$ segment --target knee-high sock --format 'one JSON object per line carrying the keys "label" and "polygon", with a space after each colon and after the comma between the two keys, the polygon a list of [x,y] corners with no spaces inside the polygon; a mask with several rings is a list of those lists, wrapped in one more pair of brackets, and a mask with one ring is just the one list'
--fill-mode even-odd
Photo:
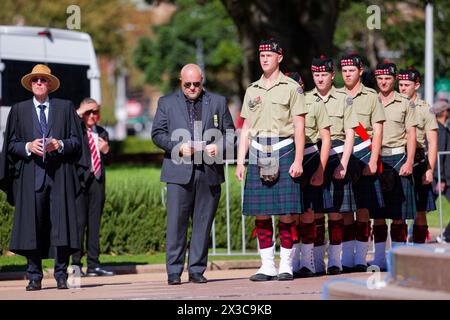
{"label": "knee-high sock", "polygon": [[256,232],[258,237],[259,245],[260,249],[265,249],[273,246],[273,230],[272,219],[259,220],[257,219],[255,223],[256,225]]}
{"label": "knee-high sock", "polygon": [[415,243],[422,244],[426,242],[428,235],[428,225],[418,225],[414,224],[413,227],[413,242]]}
{"label": "knee-high sock", "polygon": [[346,225],[344,223],[343,229],[342,252],[342,265],[348,267],[352,267],[354,266],[355,246],[355,223],[353,223]]}
{"label": "knee-high sock", "polygon": [[374,258],[372,262],[369,264],[378,266],[382,269],[386,269],[386,242],[388,233],[387,232],[388,228],[386,224],[382,224],[384,225],[374,225],[373,230],[374,239],[375,243],[375,249]]}
{"label": "knee-high sock", "polygon": [[311,272],[315,273],[314,254],[314,244],[316,232],[315,227],[314,221],[311,223],[301,223],[301,236],[302,240],[301,255],[300,268],[307,267]]}
{"label": "knee-high sock", "polygon": [[355,259],[354,261],[355,265],[366,265],[366,258],[369,247],[370,224],[370,222],[364,222],[356,221],[356,230],[355,253]]}

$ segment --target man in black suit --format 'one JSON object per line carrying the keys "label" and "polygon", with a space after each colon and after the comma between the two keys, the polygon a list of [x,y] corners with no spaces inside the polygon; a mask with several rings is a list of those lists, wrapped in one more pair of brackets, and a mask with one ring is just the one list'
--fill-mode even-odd
{"label": "man in black suit", "polygon": [[[101,221],[105,200],[105,158],[109,152],[109,142],[107,130],[97,124],[100,118],[100,107],[94,98],[85,98],[80,104],[77,113],[82,121],[81,125],[83,133],[82,144],[83,151],[82,153],[86,163],[90,164],[82,176],[82,193],[77,197],[78,225],[80,245],[80,250],[72,255],[72,264],[80,268],[81,275],[92,276],[113,276],[113,272],[105,270],[100,267],[99,255],[100,251],[99,237]],[[87,269],[86,273],[82,273],[82,264],[81,260],[83,252],[85,233],[87,228],[86,246],[87,250]]]}
{"label": "man in black suit", "polygon": [[182,68],[180,75],[181,90],[160,98],[152,129],[152,138],[155,144],[165,150],[163,165],[160,180],[167,183],[167,222],[166,245],[166,265],[169,285],[180,284],[185,258],[189,217],[192,216],[192,234],[189,247],[188,269],[190,282],[199,283],[204,283],[208,281],[203,275],[207,265],[208,246],[211,227],[221,194],[221,184],[224,180],[223,157],[227,150],[233,150],[235,141],[233,122],[224,97],[205,91],[202,85],[203,77],[201,68],[194,64],[188,64]]}
{"label": "man in black suit", "polygon": [[20,82],[26,89],[33,92],[33,98],[16,104],[12,108],[8,117],[4,143],[0,161],[0,186],[7,194],[9,204],[16,205],[10,246],[10,250],[27,258],[27,275],[29,282],[26,291],[40,290],[43,276],[41,259],[47,256],[50,246],[56,247],[55,266],[54,274],[58,289],[68,289],[67,278],[67,269],[71,251],[79,247],[75,203],[75,196],[79,188],[76,166],[79,160],[81,130],[73,104],[69,100],[49,99],[48,94],[58,89],[60,82],[46,65],[37,64],[30,73],[24,76]]}

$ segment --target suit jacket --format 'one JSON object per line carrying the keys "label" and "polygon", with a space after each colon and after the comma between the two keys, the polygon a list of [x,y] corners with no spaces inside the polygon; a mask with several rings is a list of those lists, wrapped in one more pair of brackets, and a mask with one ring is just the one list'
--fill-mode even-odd
{"label": "suit jacket", "polygon": [[75,194],[79,185],[76,178],[76,166],[81,145],[81,131],[73,105],[69,100],[50,99],[50,105],[47,124],[47,136],[63,141],[64,147],[62,154],[55,151],[47,154],[45,164],[42,163],[42,158],[33,154],[29,157],[25,150],[26,143],[42,137],[42,133],[35,108],[32,99],[16,104],[12,107],[8,117],[3,148],[0,158],[0,188],[7,193],[8,201],[11,205],[15,205],[15,212],[10,246],[10,250],[17,253],[28,250],[34,250],[37,246],[35,211],[35,179],[37,170],[45,170],[47,175],[51,173],[53,179],[51,221],[53,222],[50,240],[52,246],[68,246],[72,248],[78,248],[78,237],[75,206]]}
{"label": "suit jacket", "polygon": [[[438,151],[450,151],[450,133],[449,129],[445,126],[438,122]],[[450,186],[450,155],[442,155],[440,161],[441,177],[441,181],[446,183],[447,186]],[[437,184],[438,178],[437,162],[436,164],[436,168],[434,172],[434,179]]]}
{"label": "suit jacket", "polygon": [[[83,189],[85,184],[89,177],[91,169],[92,161],[88,135],[87,132],[87,128],[81,118],[80,120],[83,134],[82,143],[82,157],[85,157],[83,163],[87,164],[87,167],[83,168],[85,169],[82,176],[82,180],[80,182]],[[99,180],[98,179],[99,183],[104,184],[105,182],[105,167],[107,163],[108,156],[100,152],[101,176]],[[96,125],[97,132],[99,137],[109,142],[109,135],[107,131],[103,127]]]}
{"label": "suit jacket", "polygon": [[[186,104],[186,99],[181,90],[162,97],[158,100],[158,106],[152,128],[152,138],[155,144],[165,151],[161,176],[161,181],[170,183],[183,184],[189,184],[194,168],[193,160],[188,163],[176,163],[176,159],[172,159],[172,153],[177,154],[181,145],[187,139],[180,138],[177,130],[182,129],[183,133],[188,135],[187,140],[192,139],[189,129],[189,116]],[[207,130],[216,129],[220,131],[221,135],[217,140],[205,135],[203,139],[207,141],[207,144],[213,143],[218,145],[220,151],[224,157],[226,148],[235,148],[236,139],[234,133],[234,126],[232,118],[227,106],[225,97],[210,92],[204,91],[201,110],[202,132],[204,135]],[[209,185],[218,185],[225,181],[224,177],[223,160],[218,163],[208,164],[204,163],[205,173],[208,178]],[[233,135],[225,135],[226,130],[232,130]]]}

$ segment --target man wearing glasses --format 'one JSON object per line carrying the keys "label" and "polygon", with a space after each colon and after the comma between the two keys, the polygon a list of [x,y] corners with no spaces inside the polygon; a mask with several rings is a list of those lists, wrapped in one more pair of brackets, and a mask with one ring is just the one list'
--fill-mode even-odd
{"label": "man wearing glasses", "polygon": [[[85,98],[80,104],[77,113],[82,121],[82,125],[83,136],[82,143],[84,162],[89,165],[84,172],[82,182],[82,192],[77,198],[78,222],[78,226],[80,245],[80,250],[73,254],[72,259],[72,265],[79,266],[82,276],[111,276],[115,273],[100,268],[99,255],[100,251],[99,238],[101,218],[105,201],[105,158],[109,151],[108,134],[104,128],[98,125],[100,118],[100,107],[94,98]],[[83,248],[86,227],[87,229],[86,243],[87,257],[87,272],[83,274],[81,260],[83,253]]]}
{"label": "man wearing glasses", "polygon": [[160,98],[152,128],[152,138],[155,144],[164,150],[165,154],[161,174],[161,181],[167,182],[167,221],[166,244],[166,265],[169,285],[176,285],[181,283],[181,275],[183,271],[187,246],[187,234],[189,218],[192,215],[192,234],[189,246],[188,270],[189,276],[189,281],[195,283],[204,283],[208,281],[203,275],[206,269],[209,239],[213,219],[218,206],[221,192],[221,185],[224,181],[223,156],[227,148],[234,148],[234,134],[225,135],[227,130],[234,132],[234,125],[224,97],[207,91],[203,89],[203,74],[199,66],[194,64],[187,64],[182,69],[180,75],[181,90]]}
{"label": "man wearing glasses", "polygon": [[27,276],[29,283],[25,290],[30,291],[41,290],[41,282],[43,275],[41,260],[49,254],[49,246],[56,247],[54,274],[58,289],[68,289],[67,278],[67,269],[71,251],[79,247],[75,202],[75,196],[79,189],[75,166],[78,161],[81,144],[81,130],[73,104],[67,100],[51,98],[47,96],[59,88],[60,80],[52,74],[50,68],[39,63],[26,75],[21,80],[21,84],[34,95],[31,99],[15,104],[12,108],[8,117],[3,148],[0,158],[0,188],[7,193],[8,202],[15,207],[14,219],[10,245],[10,250],[27,258]]}

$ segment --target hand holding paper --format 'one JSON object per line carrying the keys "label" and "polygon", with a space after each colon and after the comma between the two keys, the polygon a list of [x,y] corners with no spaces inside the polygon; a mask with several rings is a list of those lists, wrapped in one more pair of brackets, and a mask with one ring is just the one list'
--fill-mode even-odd
{"label": "hand holding paper", "polygon": [[194,149],[194,153],[195,152],[203,151],[205,149],[206,145],[206,141],[189,141],[188,144],[189,147]]}

